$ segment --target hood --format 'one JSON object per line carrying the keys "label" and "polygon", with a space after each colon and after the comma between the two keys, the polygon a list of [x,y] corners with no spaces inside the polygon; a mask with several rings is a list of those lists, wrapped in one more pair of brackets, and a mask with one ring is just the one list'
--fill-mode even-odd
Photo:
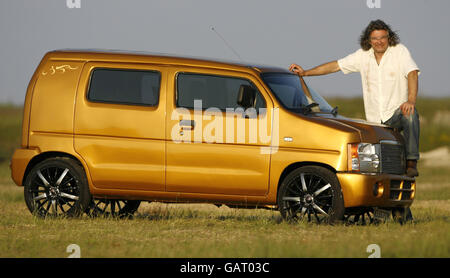
{"label": "hood", "polygon": [[359,132],[361,140],[361,142],[373,143],[377,143],[381,140],[391,140],[403,142],[402,136],[396,131],[392,127],[382,124],[374,123],[359,119],[348,118],[340,115],[335,116],[331,114],[321,113],[315,113],[313,117],[318,117],[332,122],[350,127]]}

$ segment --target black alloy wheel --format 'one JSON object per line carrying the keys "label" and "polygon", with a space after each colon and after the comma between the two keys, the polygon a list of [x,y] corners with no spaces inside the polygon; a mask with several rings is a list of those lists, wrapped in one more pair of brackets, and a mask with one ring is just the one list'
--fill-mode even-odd
{"label": "black alloy wheel", "polygon": [[41,217],[52,217],[79,216],[88,208],[91,197],[90,196],[89,187],[84,170],[80,164],[74,160],[66,157],[55,157],[44,160],[33,167],[26,177],[24,183],[24,193],[25,201],[29,210],[34,214]]}
{"label": "black alloy wheel", "polygon": [[98,216],[107,217],[131,217],[138,209],[140,205],[141,201],[137,200],[129,200],[107,199],[94,199],[90,205],[90,209],[89,214],[93,217],[100,217]]}
{"label": "black alloy wheel", "polygon": [[332,224],[343,219],[344,213],[344,202],[339,182],[335,174],[329,170],[318,166],[303,166],[293,171],[285,178],[280,186],[278,196],[278,207],[283,218],[288,221],[304,221],[320,223],[327,223]]}

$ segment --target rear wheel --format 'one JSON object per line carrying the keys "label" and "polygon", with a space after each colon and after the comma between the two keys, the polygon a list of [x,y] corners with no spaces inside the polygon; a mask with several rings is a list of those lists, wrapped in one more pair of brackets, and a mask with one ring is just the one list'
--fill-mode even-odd
{"label": "rear wheel", "polygon": [[84,170],[80,164],[74,160],[66,157],[56,157],[44,160],[33,167],[27,176],[24,182],[24,195],[27,206],[32,213],[41,217],[52,216],[79,216],[88,208],[91,198],[88,184]]}
{"label": "rear wheel", "polygon": [[282,216],[285,220],[292,221],[304,221],[320,223],[334,223],[343,219],[344,213],[344,202],[339,182],[335,174],[327,169],[316,166],[305,166],[297,169],[292,172],[285,178],[280,186],[277,200],[279,209]]}
{"label": "rear wheel", "polygon": [[95,199],[91,202],[89,214],[94,217],[102,216],[109,217],[127,217],[131,216],[136,212],[140,205],[141,201],[135,200],[128,200],[106,199]]}

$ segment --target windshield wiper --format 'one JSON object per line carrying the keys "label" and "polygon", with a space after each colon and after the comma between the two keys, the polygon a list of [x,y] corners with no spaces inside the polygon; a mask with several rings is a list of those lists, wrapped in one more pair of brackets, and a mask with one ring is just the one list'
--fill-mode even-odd
{"label": "windshield wiper", "polygon": [[319,106],[319,104],[314,102],[312,103],[311,103],[304,107],[308,112],[308,113],[312,111],[312,108]]}
{"label": "windshield wiper", "polygon": [[338,114],[337,107],[334,108],[330,111],[326,111],[314,112],[317,114],[330,114],[334,116],[335,117],[337,117]]}
{"label": "windshield wiper", "polygon": [[301,110],[298,112],[302,112],[301,113],[306,115],[311,113],[312,112],[312,108],[319,106],[319,104],[314,102],[312,103],[311,103],[305,106],[302,105],[302,106],[298,108],[294,108],[293,110]]}
{"label": "windshield wiper", "polygon": [[334,115],[332,116],[336,116],[338,113],[338,106],[334,107],[331,111],[331,113]]}
{"label": "windshield wiper", "polygon": [[[302,106],[298,108],[292,109],[306,115],[314,112],[312,110],[312,108],[320,105],[316,103],[312,103],[306,106]],[[331,114],[335,117],[337,116],[338,112],[338,107],[336,106],[330,111],[323,111],[315,112],[313,113],[323,114]]]}

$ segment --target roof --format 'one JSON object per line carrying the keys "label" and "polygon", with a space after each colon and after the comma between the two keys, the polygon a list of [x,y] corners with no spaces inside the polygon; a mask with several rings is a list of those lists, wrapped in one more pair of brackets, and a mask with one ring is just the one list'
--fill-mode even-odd
{"label": "roof", "polygon": [[90,60],[123,59],[126,57],[127,61],[142,62],[148,61],[150,59],[154,62],[162,62],[166,64],[176,64],[193,65],[191,64],[215,67],[219,66],[232,67],[237,67],[251,69],[261,72],[284,72],[289,73],[288,69],[273,66],[250,63],[222,59],[203,57],[171,54],[141,51],[119,50],[105,49],[59,49],[48,52],[52,57],[58,59],[58,58]]}

